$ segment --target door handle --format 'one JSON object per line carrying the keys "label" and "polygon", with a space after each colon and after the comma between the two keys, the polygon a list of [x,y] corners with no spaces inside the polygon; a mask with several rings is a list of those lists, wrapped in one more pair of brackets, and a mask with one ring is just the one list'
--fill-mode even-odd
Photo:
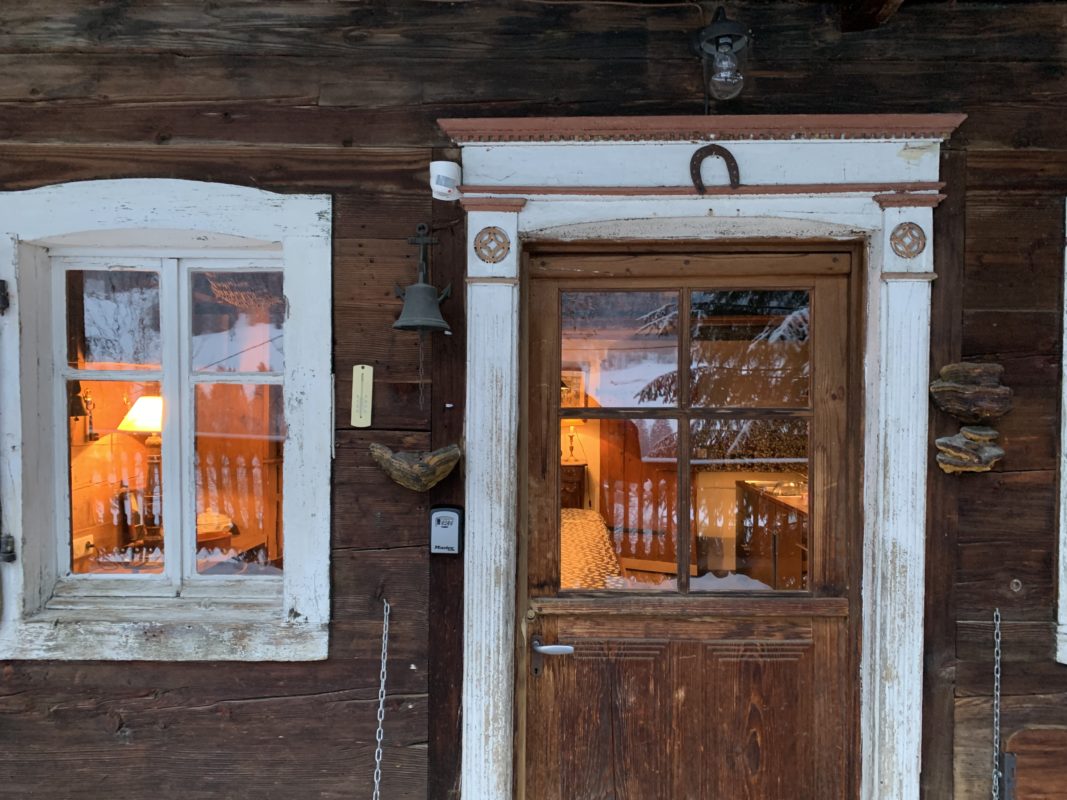
{"label": "door handle", "polygon": [[538,676],[542,673],[543,667],[543,657],[547,655],[551,656],[562,655],[570,655],[574,653],[574,646],[563,644],[544,644],[539,636],[534,636],[531,640],[531,645],[533,652],[531,659],[531,671],[534,676]]}

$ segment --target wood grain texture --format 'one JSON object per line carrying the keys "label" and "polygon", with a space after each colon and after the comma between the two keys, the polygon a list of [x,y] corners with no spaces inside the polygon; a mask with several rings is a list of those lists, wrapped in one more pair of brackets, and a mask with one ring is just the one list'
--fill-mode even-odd
{"label": "wood grain texture", "polygon": [[[698,73],[687,38],[704,21],[696,4],[646,3],[640,10],[606,3],[518,4],[261,0],[84,3],[80,0],[43,0],[0,8],[0,189],[103,177],[183,177],[334,194],[335,282],[334,357],[339,428],[346,429],[351,364],[375,363],[380,373],[373,440],[420,443],[431,428],[436,446],[441,409],[420,409],[417,347],[391,332],[391,284],[415,272],[402,240],[431,213],[424,170],[431,148],[447,143],[434,121],[440,117],[702,113]],[[961,550],[939,533],[953,522],[951,505],[928,521],[927,552],[954,564],[965,604],[955,615],[957,661],[937,661],[960,695],[988,695],[987,618],[993,604],[1005,602],[1005,690],[1028,700],[1027,715],[1051,725],[1067,723],[1063,667],[1051,661],[1051,603],[1058,446],[1059,348],[1067,158],[1064,135],[1067,5],[1054,2],[1014,3],[1010,12],[986,2],[905,2],[888,23],[868,32],[841,34],[837,4],[741,1],[729,10],[758,33],[744,93],[725,114],[962,111],[970,116],[949,147],[967,153],[966,272],[962,285],[968,358],[1002,360],[1020,403],[1004,420],[1007,455],[997,473],[958,479]],[[46,784],[57,757],[88,797],[107,796],[102,777],[114,773],[159,798],[255,791],[258,797],[339,796],[370,778],[367,742],[354,746],[329,700],[349,691],[372,697],[379,604],[347,595],[334,622],[331,660],[314,666],[265,664],[241,669],[189,665],[7,664],[2,678],[12,794],[62,797],[66,789]],[[380,481],[346,431],[335,464],[333,545],[340,551],[397,548],[402,560],[424,544],[424,506]],[[301,697],[314,684],[321,708],[299,711],[343,727],[336,749],[325,734],[303,729],[316,746],[285,738],[300,763],[276,772],[228,726],[196,708],[226,697]],[[156,739],[121,738],[92,729],[138,703],[129,690],[156,691],[174,710],[167,724],[197,731],[196,752],[219,753],[236,741],[241,757],[198,779],[192,755]],[[988,706],[965,706],[955,736],[960,797],[981,796],[987,760]],[[424,692],[425,616],[409,627],[401,603],[394,646],[420,668],[396,667],[389,675],[396,692]],[[417,750],[395,755],[387,738],[387,796],[425,797],[425,764]],[[376,561],[370,556],[341,561],[346,594],[363,581],[377,589]],[[455,611],[457,567],[437,584],[430,566],[434,608]],[[464,359],[448,350],[432,355],[432,397],[439,397],[440,371],[458,376]],[[425,579],[397,564],[386,581],[425,598]],[[285,717],[273,710],[258,722],[261,734],[289,737]],[[434,701],[461,663],[445,646]],[[948,766],[926,760],[922,781],[946,787]],[[147,785],[161,763],[192,782]],[[451,752],[452,723],[430,726],[439,752]],[[48,721],[49,705],[61,707],[66,728]],[[682,781],[676,797],[699,791]],[[361,709],[359,731],[372,733]],[[287,758],[268,742],[263,752]],[[93,759],[75,757],[84,744]]]}
{"label": "wood grain texture", "polygon": [[[433,699],[429,709],[428,800],[454,800],[458,799],[461,757],[460,746],[463,616],[462,592],[463,580],[463,558],[445,555],[430,557],[429,591],[433,601],[434,624],[429,628],[428,647],[429,693]],[[466,316],[462,305],[465,299],[463,292],[454,292],[454,300],[447,312],[453,335],[433,337],[433,391],[431,445],[437,447],[461,441],[463,434],[465,387]],[[433,234],[439,242],[431,250],[433,275],[438,284],[460,284],[465,274],[466,232],[463,214],[456,203],[434,202],[433,207]],[[429,495],[430,503],[437,504],[463,505],[462,461],[455,474],[436,486]]]}
{"label": "wood grain texture", "polygon": [[404,450],[427,449],[429,438],[425,432],[347,431],[338,432],[332,487],[333,517],[338,520],[332,542],[334,549],[381,549],[429,545],[426,525],[413,525],[413,517],[425,515],[428,507],[425,497],[404,491],[394,485],[371,460],[368,447],[373,441]]}
{"label": "wood grain texture", "polygon": [[[927,523],[923,671],[923,735],[920,782],[922,797],[952,797],[953,705],[955,657],[955,598],[952,590],[959,525],[958,516],[960,483],[931,465],[927,473]],[[939,276],[931,291],[931,324],[930,373],[935,376],[945,364],[958,362],[962,348],[962,324],[966,211],[967,153],[946,151],[941,157],[941,178],[945,182],[947,198],[934,212],[935,265]],[[933,454],[933,440],[956,432],[955,420],[931,407],[928,452]]]}
{"label": "wood grain texture", "polygon": [[[989,793],[989,772],[992,747],[992,709],[989,697],[961,697],[956,702],[955,726],[957,730],[955,764],[956,798],[979,798]],[[1008,743],[1021,731],[1028,729],[1053,729],[1063,727],[1063,710],[1067,701],[1067,694],[1054,691],[1044,691],[1024,696],[1005,697],[1002,701],[1002,742]],[[1062,795],[1062,784],[1041,782],[1036,778],[1030,786],[1050,796]],[[1062,768],[1063,761],[1061,752],[1057,764]],[[1019,798],[1036,796],[1032,794],[1018,794]],[[1023,736],[1020,741],[1024,744],[1027,737]]]}
{"label": "wood grain texture", "polygon": [[1067,784],[1067,761],[1063,757],[1067,744],[1067,726],[1027,728],[1012,735],[1005,745],[1005,751],[1016,755],[1016,797],[1031,800],[1053,800],[1062,794],[1063,789]]}

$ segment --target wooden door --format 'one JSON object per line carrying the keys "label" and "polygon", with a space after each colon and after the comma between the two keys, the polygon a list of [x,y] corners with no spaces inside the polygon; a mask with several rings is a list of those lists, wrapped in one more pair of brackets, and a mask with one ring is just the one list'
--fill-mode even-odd
{"label": "wooden door", "polygon": [[[858,582],[857,578],[859,463],[852,436],[859,429],[851,342],[856,342],[851,251],[829,249],[795,252],[738,248],[736,252],[568,253],[528,257],[526,463],[520,612],[519,791],[528,800],[694,800],[718,798],[850,798],[857,792]],[[586,482],[583,508],[560,507],[561,459],[582,458]],[[534,654],[534,642],[574,647],[570,655]]]}

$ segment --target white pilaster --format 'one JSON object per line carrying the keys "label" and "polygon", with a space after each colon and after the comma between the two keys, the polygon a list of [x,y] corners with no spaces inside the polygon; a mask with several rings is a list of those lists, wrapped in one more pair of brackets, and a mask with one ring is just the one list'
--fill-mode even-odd
{"label": "white pilaster", "polygon": [[[1060,449],[1061,456],[1060,475],[1060,499],[1058,570],[1058,599],[1056,649],[1056,660],[1067,665],[1067,502],[1063,498],[1067,497],[1067,380],[1062,379],[1067,373],[1067,346],[1063,353],[1063,369],[1061,373],[1061,390],[1065,393],[1061,405],[1061,426]],[[1067,303],[1064,303],[1064,334],[1067,338]],[[1067,278],[1067,248],[1065,248],[1064,267]]]}
{"label": "white pilaster", "polygon": [[[870,316],[866,383],[868,387],[865,456],[866,472],[863,601],[862,709],[861,722],[863,755],[862,800],[918,800],[922,731],[922,677],[926,493],[930,319],[930,282],[933,278],[931,208],[887,208],[881,233],[881,266],[870,272],[869,295],[876,312]],[[925,249],[911,259],[895,254],[890,238],[896,225],[903,221],[918,223],[926,238]]]}
{"label": "white pilaster", "polygon": [[[519,307],[517,213],[471,211],[468,216],[467,345],[467,387],[465,435],[467,532],[465,541],[462,760],[461,797],[482,800],[511,800],[513,783],[514,627],[517,538],[517,453],[519,387],[518,374]],[[486,227],[500,228],[511,241],[507,256],[497,264],[486,263],[474,251],[474,238]]]}

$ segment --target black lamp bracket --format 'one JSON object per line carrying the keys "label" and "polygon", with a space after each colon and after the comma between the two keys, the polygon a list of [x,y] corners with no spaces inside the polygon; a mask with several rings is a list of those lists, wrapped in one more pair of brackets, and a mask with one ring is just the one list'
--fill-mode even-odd
{"label": "black lamp bracket", "polygon": [[710,24],[699,31],[697,35],[696,47],[699,54],[703,57],[714,55],[724,43],[729,45],[734,53],[740,52],[748,45],[750,32],[744,24],[726,17],[725,9],[720,5],[716,11]]}

